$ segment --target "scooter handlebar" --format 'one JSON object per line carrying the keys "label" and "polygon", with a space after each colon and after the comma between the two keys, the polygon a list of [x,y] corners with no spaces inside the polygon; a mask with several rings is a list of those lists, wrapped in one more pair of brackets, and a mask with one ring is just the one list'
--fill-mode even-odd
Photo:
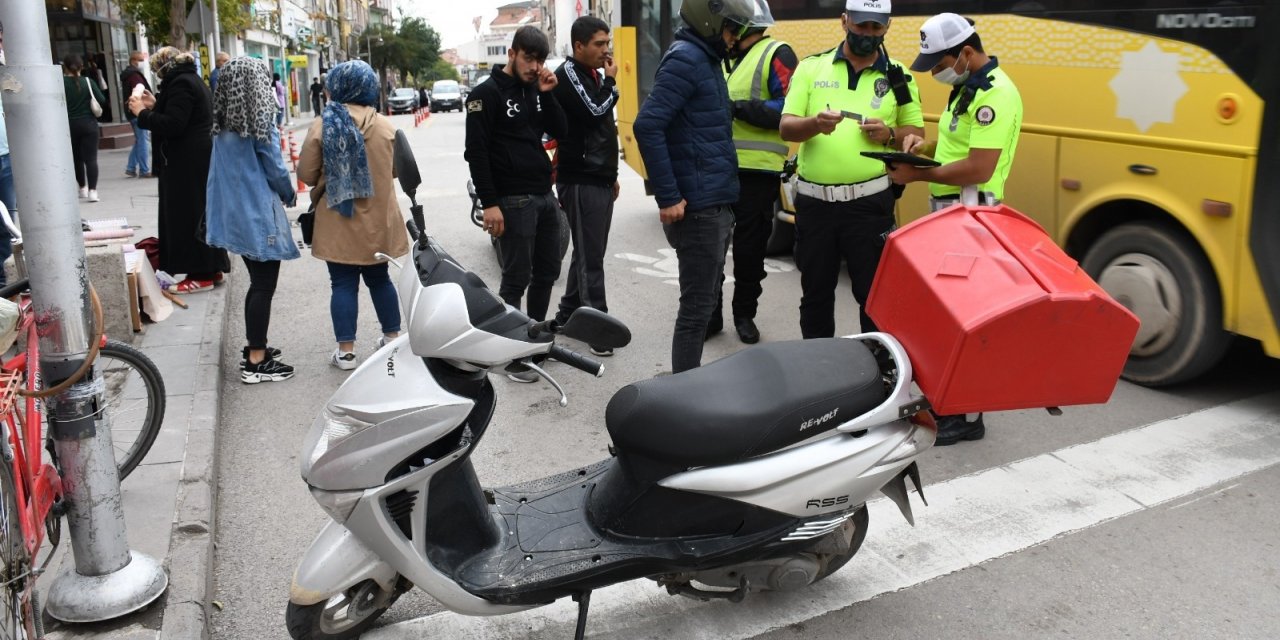
{"label": "scooter handlebar", "polygon": [[547,355],[561,362],[597,377],[602,377],[604,370],[603,364],[593,359],[558,345],[553,345]]}

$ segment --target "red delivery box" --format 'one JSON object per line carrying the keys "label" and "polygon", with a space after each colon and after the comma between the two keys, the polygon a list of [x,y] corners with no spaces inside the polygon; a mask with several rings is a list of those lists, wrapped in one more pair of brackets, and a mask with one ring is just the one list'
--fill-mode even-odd
{"label": "red delivery box", "polygon": [[895,336],[908,351],[918,385],[940,415],[1107,402],[1113,390],[1139,327],[1139,319],[1103,291],[1072,258],[1066,255],[1037,223],[1008,206],[988,207],[956,205],[918,220],[889,235],[866,307],[879,329]]}

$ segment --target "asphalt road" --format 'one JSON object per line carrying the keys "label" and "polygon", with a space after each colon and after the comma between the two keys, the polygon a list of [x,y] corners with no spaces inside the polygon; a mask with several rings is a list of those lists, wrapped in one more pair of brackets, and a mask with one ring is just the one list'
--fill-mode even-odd
{"label": "asphalt road", "polygon": [[[590,627],[603,637],[927,638],[1074,637],[1280,637],[1274,603],[1280,600],[1280,578],[1275,571],[1280,483],[1280,361],[1264,358],[1255,344],[1239,344],[1219,368],[1195,383],[1158,391],[1121,383],[1107,405],[1068,408],[1061,418],[1030,410],[989,415],[986,440],[931,450],[920,462],[928,498],[933,484],[945,498],[917,508],[917,528],[907,531],[893,512],[874,507],[865,550],[829,582],[786,598],[764,597],[735,606],[654,595],[632,608],[647,621],[627,623],[628,600],[599,599]],[[245,386],[232,371],[243,346],[243,267],[231,277],[224,365],[223,409],[221,417],[214,636],[221,638],[285,638],[284,613],[293,569],[326,517],[313,502],[297,472],[302,438],[322,404],[348,375],[327,365],[333,347],[325,266],[305,253],[302,259],[283,265],[270,338],[299,373],[291,382]],[[560,364],[549,369],[569,393],[570,406],[560,409],[550,385],[496,381],[500,405],[484,442],[473,456],[482,484],[497,485],[532,479],[607,457],[603,409],[617,387],[670,370],[670,334],[677,304],[675,262],[640,179],[624,167],[606,266],[611,313],[630,325],[635,341],[608,361],[605,377],[596,380]],[[486,236],[468,221],[462,114],[434,114],[425,126],[414,129],[411,115],[393,117],[410,135],[425,182],[417,195],[426,206],[427,228],[455,258],[496,288],[499,272]],[[1020,485],[992,481],[993,474],[1071,458],[1072,452],[1093,451],[1115,459],[1163,433],[1211,434],[1215,439],[1171,447],[1152,465],[1162,493],[1112,511],[1094,511],[1082,491],[1102,506],[1135,472],[1119,461],[1065,484],[1029,472]],[[565,638],[563,605],[529,621],[457,620],[418,590],[405,595],[381,620],[375,638],[457,637],[446,630],[487,638]],[[758,323],[766,341],[798,338],[799,276],[789,258],[771,259]],[[968,483],[983,481],[991,509],[1031,491],[1068,495],[1058,504],[1021,513],[1017,525],[949,507],[945,495],[976,495]],[[954,566],[938,563],[931,552],[965,525],[959,512],[987,525]],[[370,302],[362,299],[358,354],[372,353],[379,332]],[[837,310],[837,333],[856,333],[856,309],[844,280]],[[729,331],[707,342],[704,363],[743,348]],[[888,551],[911,535],[923,541],[897,555]],[[1026,535],[1006,548],[994,544],[1013,529]],[[1220,463],[1203,473],[1184,473],[1210,458]],[[1236,432],[1251,434],[1251,441],[1226,438]],[[1202,422],[1221,431],[1197,431]]]}

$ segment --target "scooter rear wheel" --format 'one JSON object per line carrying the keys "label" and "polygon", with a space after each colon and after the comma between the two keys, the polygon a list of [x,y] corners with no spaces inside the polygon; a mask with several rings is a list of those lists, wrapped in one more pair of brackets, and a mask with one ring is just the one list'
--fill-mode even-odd
{"label": "scooter rear wheel", "polygon": [[[853,515],[849,521],[856,527],[847,552],[829,559],[826,566],[817,576],[811,584],[815,584],[833,574],[850,561],[859,550],[865,538],[869,521],[868,511],[864,503]],[[833,536],[842,535],[840,530],[827,535]]]}
{"label": "scooter rear wheel", "polygon": [[392,591],[383,590],[374,580],[363,581],[323,602],[305,606],[289,603],[286,612],[286,624],[293,640],[347,640],[357,638],[371,627],[375,620],[385,612],[410,586],[402,579]]}

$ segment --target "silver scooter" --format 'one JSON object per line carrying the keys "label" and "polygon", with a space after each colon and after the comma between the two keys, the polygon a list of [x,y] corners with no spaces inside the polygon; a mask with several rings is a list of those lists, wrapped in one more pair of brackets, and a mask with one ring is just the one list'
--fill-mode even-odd
{"label": "silver scooter", "polygon": [[[295,571],[286,618],[293,639],[358,638],[403,592],[416,585],[450,610],[467,615],[499,615],[541,606],[567,596],[579,602],[578,639],[583,637],[591,591],[615,583],[647,577],[672,594],[739,601],[751,592],[802,589],[834,573],[856,554],[868,530],[867,500],[883,491],[912,522],[906,479],[921,491],[916,459],[933,444],[937,432],[924,397],[913,391],[911,363],[899,342],[885,333],[758,345],[692,371],[628,384],[615,394],[605,411],[612,455],[594,464],[508,487],[482,488],[470,456],[491,424],[497,398],[488,374],[532,370],[553,385],[567,404],[562,388],[540,365],[547,357],[599,377],[601,363],[560,346],[559,335],[606,347],[625,347],[631,335],[621,322],[593,309],[581,308],[562,326],[552,321],[536,323],[501,300],[425,234],[421,206],[414,202],[409,230],[415,241],[411,263],[402,267],[397,285],[408,331],[364,362],[330,398],[305,439],[300,470],[313,496],[330,518]],[[419,181],[405,144],[396,151],[398,175],[411,199]]]}

